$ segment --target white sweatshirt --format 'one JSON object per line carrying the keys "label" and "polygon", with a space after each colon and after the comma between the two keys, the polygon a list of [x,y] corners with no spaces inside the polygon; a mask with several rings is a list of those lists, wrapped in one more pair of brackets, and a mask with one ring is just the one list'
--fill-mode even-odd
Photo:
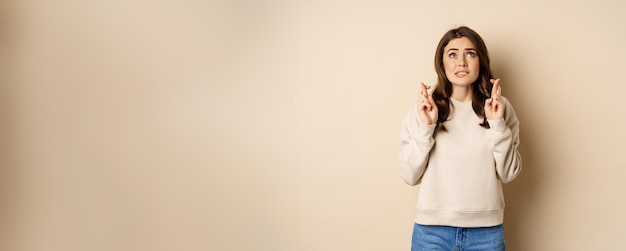
{"label": "white sweatshirt", "polygon": [[418,125],[417,103],[412,105],[401,126],[399,169],[402,179],[409,185],[420,185],[415,222],[424,225],[440,225],[460,227],[484,227],[502,224],[504,213],[504,198],[501,184],[510,182],[520,173],[522,166],[521,157],[517,149],[519,142],[519,123],[512,105],[504,96],[505,107],[504,120],[489,120],[490,130],[479,125],[483,121],[473,111],[471,101],[463,102],[451,99],[451,109],[449,120],[443,123],[448,130],[435,133],[435,125]]}

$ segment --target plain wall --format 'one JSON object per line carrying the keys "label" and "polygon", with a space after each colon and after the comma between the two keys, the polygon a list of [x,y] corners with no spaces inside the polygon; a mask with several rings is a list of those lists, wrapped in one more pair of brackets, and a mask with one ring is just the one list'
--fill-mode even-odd
{"label": "plain wall", "polygon": [[1,6],[1,21],[0,153],[0,249],[26,251],[93,250],[409,250],[417,188],[405,185],[398,175],[399,126],[403,116],[417,95],[419,82],[434,84],[433,52],[441,36],[449,29],[466,24],[480,33],[489,47],[494,73],[500,77],[504,95],[512,101],[521,123],[522,174],[505,188],[506,203],[505,225],[508,250],[614,250],[620,248],[625,206],[624,110],[626,45],[626,1],[347,1],[162,1],[120,0],[100,1],[5,1]]}

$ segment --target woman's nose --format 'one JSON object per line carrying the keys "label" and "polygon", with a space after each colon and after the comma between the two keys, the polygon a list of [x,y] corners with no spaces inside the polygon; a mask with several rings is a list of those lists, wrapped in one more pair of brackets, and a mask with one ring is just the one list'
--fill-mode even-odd
{"label": "woman's nose", "polygon": [[467,65],[467,64],[464,58],[461,58],[458,63],[458,66],[461,66],[466,67]]}

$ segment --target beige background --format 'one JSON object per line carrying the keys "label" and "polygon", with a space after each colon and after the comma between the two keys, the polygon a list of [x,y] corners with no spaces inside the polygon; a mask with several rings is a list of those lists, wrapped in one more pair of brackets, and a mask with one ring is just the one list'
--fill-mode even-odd
{"label": "beige background", "polygon": [[397,172],[399,121],[415,98],[419,82],[434,83],[433,55],[437,42],[446,30],[465,24],[482,34],[490,50],[493,71],[502,79],[503,92],[514,104],[520,120],[524,170],[519,178],[505,187],[507,206],[505,221],[508,250],[616,250],[622,246],[626,190],[623,123],[626,118],[621,101],[626,89],[625,73],[626,62],[625,1],[336,1],[168,1],[116,0],[102,1],[3,1],[1,9],[0,161],[0,250],[301,250],[409,250],[417,188],[404,185]]}

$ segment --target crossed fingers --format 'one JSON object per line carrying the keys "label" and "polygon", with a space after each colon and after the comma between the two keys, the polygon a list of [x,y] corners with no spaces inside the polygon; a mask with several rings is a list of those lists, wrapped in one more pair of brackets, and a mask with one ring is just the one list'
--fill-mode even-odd
{"label": "crossed fingers", "polygon": [[430,86],[426,86],[422,81],[421,86],[420,94],[421,96],[421,106],[429,110],[431,109],[431,104],[430,106],[429,98],[428,89],[430,89]]}
{"label": "crossed fingers", "polygon": [[426,86],[422,81],[421,85],[421,89],[420,93],[423,97],[427,99],[428,97],[428,91],[426,90],[430,89],[430,86]]}
{"label": "crossed fingers", "polygon": [[496,78],[498,79],[492,79],[490,80],[493,85],[492,89],[491,98],[494,100],[501,100],[501,87],[499,84],[500,78]]}

